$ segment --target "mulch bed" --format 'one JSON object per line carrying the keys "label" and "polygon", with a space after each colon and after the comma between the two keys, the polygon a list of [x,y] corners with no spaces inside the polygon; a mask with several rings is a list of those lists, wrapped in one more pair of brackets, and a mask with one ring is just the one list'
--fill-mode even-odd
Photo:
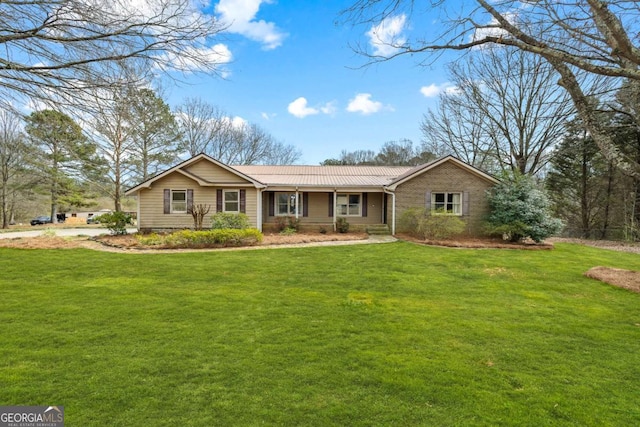
{"label": "mulch bed", "polygon": [[511,242],[496,238],[461,238],[446,240],[423,240],[407,234],[397,234],[398,238],[415,243],[434,246],[439,246],[455,248],[484,249],[508,249],[531,250],[548,250],[553,249],[553,244],[549,243],[536,243],[532,241],[522,242]]}
{"label": "mulch bed", "polygon": [[601,281],[610,285],[630,290],[634,292],[640,293],[640,272],[628,270],[606,267],[600,266],[592,268],[585,273],[585,276],[591,278]]}
{"label": "mulch bed", "polygon": [[[264,246],[302,244],[309,243],[339,241],[362,240],[369,238],[366,233],[348,233],[344,234],[338,233],[308,233],[298,233],[290,235],[270,234],[265,234],[261,243],[251,246]],[[160,245],[144,245],[133,235],[101,235],[92,239],[108,247],[127,249],[142,249],[146,250],[153,249],[170,249],[172,248]],[[216,248],[221,248],[225,246],[221,245]]]}

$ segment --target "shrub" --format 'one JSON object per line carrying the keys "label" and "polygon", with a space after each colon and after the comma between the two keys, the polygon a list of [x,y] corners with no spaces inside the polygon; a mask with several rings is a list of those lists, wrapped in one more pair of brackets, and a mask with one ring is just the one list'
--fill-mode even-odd
{"label": "shrub", "polygon": [[297,233],[297,230],[293,228],[288,227],[278,233],[282,235],[293,235]]}
{"label": "shrub", "polygon": [[400,225],[401,229],[408,232],[413,235],[422,239],[436,239],[434,240],[446,239],[459,234],[465,230],[466,224],[460,217],[442,212],[438,212],[434,215],[429,211],[424,208],[411,208],[402,213],[400,220]]}
{"label": "shrub", "polygon": [[543,190],[529,177],[522,175],[504,179],[487,193],[490,210],[487,222],[487,228],[490,234],[505,236],[513,243],[528,238],[538,242],[560,231],[563,225],[561,220],[551,217],[550,202]]}
{"label": "shrub", "polygon": [[164,237],[164,245],[169,247],[190,248],[198,248],[224,246],[252,245],[262,241],[262,234],[259,230],[252,228],[247,228],[243,229],[219,229],[202,231],[184,230],[172,233]]}
{"label": "shrub", "polygon": [[115,211],[117,212],[106,213],[99,216],[95,218],[95,221],[106,225],[113,235],[123,235],[127,234],[126,226],[132,224],[132,219],[131,215],[121,211]]}
{"label": "shrub", "polygon": [[349,230],[350,225],[347,220],[343,217],[339,217],[336,221],[336,228],[339,233],[347,233]]}
{"label": "shrub", "polygon": [[292,229],[296,232],[299,231],[300,224],[300,220],[295,218],[294,216],[278,216],[275,218],[276,228],[280,233],[287,229]]}
{"label": "shrub", "polygon": [[143,235],[137,234],[136,237],[137,241],[143,245],[150,246],[155,246],[164,244],[164,238],[156,233],[149,233],[151,234]]}
{"label": "shrub", "polygon": [[245,229],[250,228],[250,224],[249,219],[247,215],[242,213],[231,213],[219,212],[212,216],[212,229],[216,230],[219,229]]}
{"label": "shrub", "polygon": [[426,216],[427,212],[425,208],[409,208],[404,211],[400,217],[398,223],[398,228],[400,231],[407,232],[411,234],[416,234],[418,229],[420,220]]}

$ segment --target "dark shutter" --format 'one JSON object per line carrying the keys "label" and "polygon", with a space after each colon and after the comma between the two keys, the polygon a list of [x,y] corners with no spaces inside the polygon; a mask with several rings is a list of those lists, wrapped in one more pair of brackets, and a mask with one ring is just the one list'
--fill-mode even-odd
{"label": "dark shutter", "polygon": [[425,208],[427,212],[430,212],[431,210],[431,191],[429,190],[427,190],[425,194]]}
{"label": "dark shutter", "polygon": [[164,189],[163,192],[163,210],[164,214],[170,214],[171,210],[171,193],[170,189]]}
{"label": "dark shutter", "polygon": [[223,190],[221,189],[217,189],[216,192],[216,212],[222,212],[223,210]]}
{"label": "dark shutter", "polygon": [[308,192],[304,192],[302,197],[303,211],[303,217],[308,217],[309,215],[309,194]]}
{"label": "dark shutter", "polygon": [[239,205],[240,213],[246,213],[246,191],[245,189],[241,189],[240,191],[239,189],[239,199],[240,197]]}
{"label": "dark shutter", "polygon": [[268,216],[272,217],[275,216],[275,193],[273,192],[269,192],[268,195]]}
{"label": "dark shutter", "polygon": [[187,189],[187,195],[186,193],[187,203],[187,212],[192,212],[193,208],[194,198],[194,190],[192,189]]}
{"label": "dark shutter", "polygon": [[462,215],[467,216],[469,215],[469,192],[467,191],[463,193],[462,198]]}
{"label": "dark shutter", "polygon": [[329,217],[333,217],[334,215],[334,194],[332,193],[328,193],[328,215]]}
{"label": "dark shutter", "polygon": [[362,193],[362,217],[367,217],[368,209],[367,204],[368,206],[368,193]]}

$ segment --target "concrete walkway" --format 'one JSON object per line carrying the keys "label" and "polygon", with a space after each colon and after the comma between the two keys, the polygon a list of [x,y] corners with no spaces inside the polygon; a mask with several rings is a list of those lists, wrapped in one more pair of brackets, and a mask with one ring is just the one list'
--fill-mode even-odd
{"label": "concrete walkway", "polygon": [[[57,236],[61,237],[80,236],[89,236],[91,237],[103,234],[109,234],[109,229],[101,227],[91,228],[42,228],[38,227],[37,229],[25,231],[7,232],[0,232],[0,239],[22,238],[29,237],[35,237],[53,232]],[[128,233],[133,233],[137,232],[137,229],[133,228],[127,229]]]}

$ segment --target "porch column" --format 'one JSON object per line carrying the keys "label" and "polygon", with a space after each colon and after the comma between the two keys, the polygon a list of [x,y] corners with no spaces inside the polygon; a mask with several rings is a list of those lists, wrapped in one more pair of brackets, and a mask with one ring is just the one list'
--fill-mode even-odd
{"label": "porch column", "polygon": [[334,189],[333,202],[333,231],[336,232],[337,230],[337,189]]}
{"label": "porch column", "polygon": [[391,229],[392,235],[396,235],[395,229],[396,231],[396,201],[395,192],[390,194],[392,194],[392,231]]}
{"label": "porch column", "polygon": [[263,193],[263,189],[259,188],[257,190],[257,229],[262,232],[263,224],[262,225],[263,220],[262,199]]}
{"label": "porch column", "polygon": [[295,204],[295,217],[297,221],[299,218],[299,201],[300,203],[299,196],[299,192],[297,187],[296,186],[295,199],[296,203]]}

